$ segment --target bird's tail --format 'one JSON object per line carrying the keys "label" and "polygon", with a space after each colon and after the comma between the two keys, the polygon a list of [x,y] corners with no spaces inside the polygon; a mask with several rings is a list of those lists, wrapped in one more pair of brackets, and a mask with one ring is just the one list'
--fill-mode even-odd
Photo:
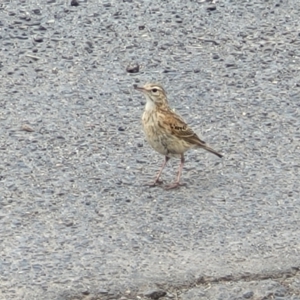
{"label": "bird's tail", "polygon": [[202,140],[195,134],[194,134],[192,138],[193,139],[189,141],[191,142],[192,140],[192,142],[196,147],[200,147],[203,148],[208,151],[212,153],[221,158],[224,156],[212,148],[207,144],[206,143],[206,142]]}
{"label": "bird's tail", "polygon": [[223,157],[223,155],[219,153],[212,148],[206,144],[201,144],[201,147],[210,152],[221,158]]}
{"label": "bird's tail", "polygon": [[224,156],[212,148],[206,145],[203,145],[203,148],[208,151],[220,157],[220,158]]}

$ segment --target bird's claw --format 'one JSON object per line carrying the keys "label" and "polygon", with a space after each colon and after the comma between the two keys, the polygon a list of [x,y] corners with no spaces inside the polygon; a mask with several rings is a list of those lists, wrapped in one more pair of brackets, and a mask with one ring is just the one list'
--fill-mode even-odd
{"label": "bird's claw", "polygon": [[186,183],[175,182],[175,183],[165,186],[164,189],[167,190],[178,188],[180,186],[186,186]]}
{"label": "bird's claw", "polygon": [[147,186],[152,187],[154,187],[160,185],[164,182],[163,181],[159,179],[157,179],[153,182],[144,184]]}

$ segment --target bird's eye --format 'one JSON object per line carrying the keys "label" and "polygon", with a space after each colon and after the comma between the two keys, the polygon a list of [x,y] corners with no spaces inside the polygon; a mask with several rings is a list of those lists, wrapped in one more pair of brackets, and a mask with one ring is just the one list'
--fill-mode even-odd
{"label": "bird's eye", "polygon": [[156,93],[158,91],[155,87],[154,89],[153,87],[152,92]]}

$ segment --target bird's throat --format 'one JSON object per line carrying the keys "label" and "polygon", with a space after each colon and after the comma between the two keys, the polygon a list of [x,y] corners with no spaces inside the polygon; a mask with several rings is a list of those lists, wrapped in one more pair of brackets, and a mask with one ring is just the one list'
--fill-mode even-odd
{"label": "bird's throat", "polygon": [[152,100],[148,97],[146,97],[147,101],[145,106],[145,110],[147,111],[151,111],[155,109],[156,106]]}

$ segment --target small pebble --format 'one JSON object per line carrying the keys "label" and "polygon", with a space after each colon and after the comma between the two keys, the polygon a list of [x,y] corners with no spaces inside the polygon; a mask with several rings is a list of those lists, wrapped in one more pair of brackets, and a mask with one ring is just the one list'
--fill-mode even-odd
{"label": "small pebble", "polygon": [[22,124],[21,130],[29,132],[34,132],[34,129],[30,126],[28,124],[24,124],[23,126]]}
{"label": "small pebble", "polygon": [[139,71],[140,66],[136,63],[132,64],[131,63],[128,67],[127,65],[126,71],[129,73],[138,73]]}

